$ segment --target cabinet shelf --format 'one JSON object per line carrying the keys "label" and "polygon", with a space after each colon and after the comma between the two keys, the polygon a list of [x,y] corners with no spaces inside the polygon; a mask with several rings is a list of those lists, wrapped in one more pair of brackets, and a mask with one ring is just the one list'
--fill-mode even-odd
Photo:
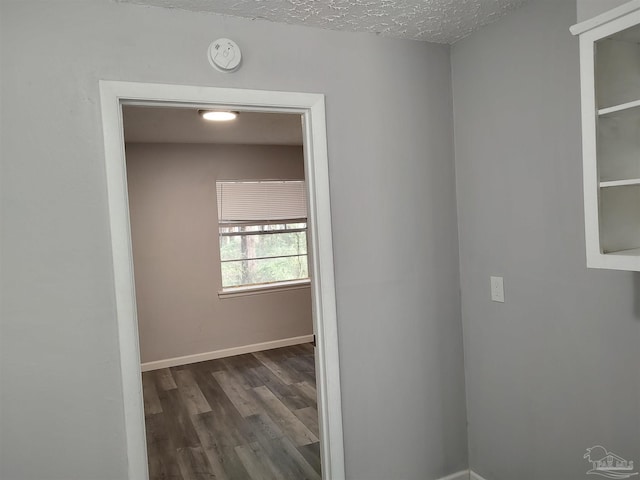
{"label": "cabinet shelf", "polygon": [[640,248],[634,248],[636,249],[631,249],[616,251],[608,252],[604,253],[604,255],[613,256],[617,256],[626,257],[624,256],[632,257],[636,257],[640,256]]}
{"label": "cabinet shelf", "polygon": [[640,178],[636,178],[632,179],[628,179],[611,181],[603,181],[599,183],[601,188],[625,186],[640,185]]}
{"label": "cabinet shelf", "polygon": [[615,105],[610,107],[604,108],[598,110],[598,114],[600,117],[628,110],[634,109],[640,107],[640,100],[636,100],[618,105]]}

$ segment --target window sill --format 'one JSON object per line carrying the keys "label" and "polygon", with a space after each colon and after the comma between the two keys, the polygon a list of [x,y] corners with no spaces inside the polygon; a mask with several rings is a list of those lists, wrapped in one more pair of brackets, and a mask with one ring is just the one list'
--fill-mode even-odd
{"label": "window sill", "polygon": [[298,280],[258,285],[231,287],[218,291],[219,298],[230,298],[242,296],[262,294],[279,292],[291,290],[310,288],[310,279],[301,279],[303,280]]}

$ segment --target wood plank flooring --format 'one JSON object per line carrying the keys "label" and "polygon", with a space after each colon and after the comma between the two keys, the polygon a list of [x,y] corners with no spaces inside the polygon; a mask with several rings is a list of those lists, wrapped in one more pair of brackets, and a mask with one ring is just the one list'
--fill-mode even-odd
{"label": "wood plank flooring", "polygon": [[318,422],[313,347],[309,344],[294,346],[142,373],[150,480],[321,480]]}

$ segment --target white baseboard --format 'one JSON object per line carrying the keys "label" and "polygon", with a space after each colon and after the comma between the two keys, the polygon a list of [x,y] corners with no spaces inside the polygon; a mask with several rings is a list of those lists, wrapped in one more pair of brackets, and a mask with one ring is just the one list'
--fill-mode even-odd
{"label": "white baseboard", "polygon": [[447,476],[439,479],[437,480],[469,480],[469,470],[465,470]]}
{"label": "white baseboard", "polygon": [[237,347],[172,358],[157,361],[142,363],[141,368],[142,372],[183,365],[222,358],[272,349],[313,342],[313,335],[306,335],[304,336],[294,337],[278,340]]}
{"label": "white baseboard", "polygon": [[484,478],[472,471],[468,470],[464,470],[447,476],[437,480],[485,480]]}
{"label": "white baseboard", "polygon": [[470,471],[470,480],[485,480],[485,479],[476,473],[472,471]]}

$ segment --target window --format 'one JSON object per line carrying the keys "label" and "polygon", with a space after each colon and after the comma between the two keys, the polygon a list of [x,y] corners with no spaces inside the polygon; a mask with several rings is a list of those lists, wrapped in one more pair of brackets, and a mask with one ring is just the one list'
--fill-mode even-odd
{"label": "window", "polygon": [[217,192],[221,266],[223,289],[246,286],[271,285],[304,279],[308,279],[306,191],[304,181],[225,181],[216,183]]}

